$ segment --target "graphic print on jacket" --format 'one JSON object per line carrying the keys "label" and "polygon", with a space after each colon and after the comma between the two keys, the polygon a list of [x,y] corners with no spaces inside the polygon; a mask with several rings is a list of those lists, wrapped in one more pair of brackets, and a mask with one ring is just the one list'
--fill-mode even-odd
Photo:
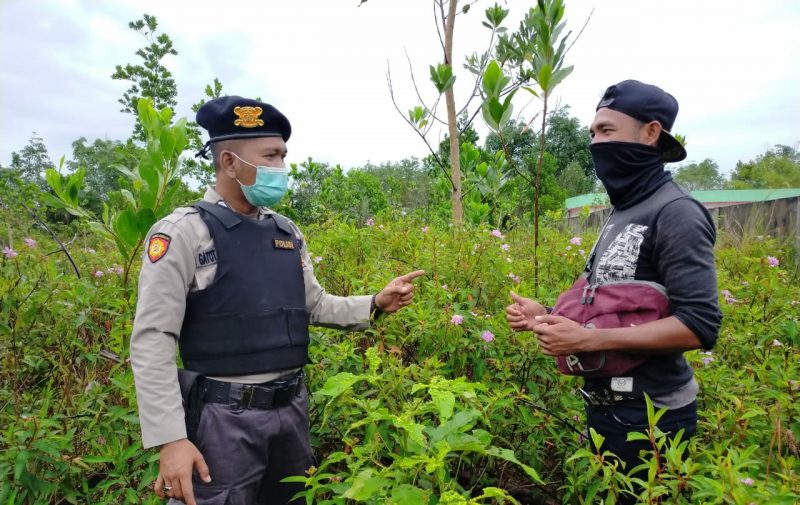
{"label": "graphic print on jacket", "polygon": [[616,281],[634,280],[641,247],[644,240],[644,234],[648,228],[648,226],[631,223],[626,225],[625,229],[618,234],[603,253],[597,265],[594,282],[601,284]]}

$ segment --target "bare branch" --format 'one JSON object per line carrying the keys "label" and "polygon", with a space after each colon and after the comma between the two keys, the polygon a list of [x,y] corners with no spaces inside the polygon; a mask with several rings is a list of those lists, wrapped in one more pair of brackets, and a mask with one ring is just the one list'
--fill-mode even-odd
{"label": "bare branch", "polygon": [[436,116],[435,113],[436,105],[438,104],[440,96],[436,101],[433,109],[428,108],[420,94],[418,87],[415,80],[415,76],[408,52],[404,50],[408,63],[410,76],[418,99],[423,106],[428,110],[431,116],[437,121],[443,125],[447,125],[447,123]]}
{"label": "bare branch", "polygon": [[480,96],[479,89],[481,76],[483,73],[489,61],[489,54],[494,42],[495,31],[492,30],[489,43],[489,46],[486,52],[482,55],[480,68],[476,75],[475,82],[472,93],[462,109],[457,114],[458,117],[467,110],[471,102],[476,96]]}
{"label": "bare branch", "polygon": [[565,56],[569,51],[570,51],[572,47],[578,40],[582,34],[589,22],[594,12],[594,8],[593,7],[586,21],[580,31],[576,37],[564,53]]}
{"label": "bare branch", "polygon": [[442,24],[443,28],[445,24],[445,17],[443,7],[442,0],[438,0],[433,3],[435,25],[437,33],[443,53],[445,52],[445,45],[438,21],[436,9],[437,4],[439,5],[441,13]]}
{"label": "bare branch", "polygon": [[453,184],[446,168],[448,166],[443,163],[438,155],[434,150],[423,133],[418,129],[414,123],[410,121],[406,115],[402,112],[397,103],[394,95],[390,69],[388,61],[387,62],[387,82],[391,100],[398,113],[403,119],[420,137],[428,148],[436,163],[452,186]]}

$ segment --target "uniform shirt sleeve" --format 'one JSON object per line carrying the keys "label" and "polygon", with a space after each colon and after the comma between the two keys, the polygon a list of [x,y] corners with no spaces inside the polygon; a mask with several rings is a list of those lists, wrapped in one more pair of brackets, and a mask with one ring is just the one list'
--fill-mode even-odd
{"label": "uniform shirt sleeve", "polygon": [[371,295],[342,297],[328,294],[315,277],[311,259],[304,236],[293,222],[292,225],[302,244],[301,249],[305,287],[306,308],[310,315],[310,320],[312,325],[355,331],[363,330],[370,326]]}
{"label": "uniform shirt sleeve", "polygon": [[185,226],[186,221],[159,221],[149,232],[147,245],[152,234],[161,233],[171,237],[167,251],[158,261],[152,262],[145,251],[139,279],[138,298],[130,346],[130,355],[135,381],[143,443],[146,449],[186,437],[184,414],[177,375],[176,346],[183,320],[187,293],[195,272],[195,252]]}
{"label": "uniform shirt sleeve", "polygon": [[709,215],[699,203],[691,199],[684,198],[668,203],[657,218],[654,249],[655,264],[667,290],[674,316],[690,329],[699,339],[704,349],[711,349],[716,342],[722,318],[719,303],[714,251],[715,229]]}

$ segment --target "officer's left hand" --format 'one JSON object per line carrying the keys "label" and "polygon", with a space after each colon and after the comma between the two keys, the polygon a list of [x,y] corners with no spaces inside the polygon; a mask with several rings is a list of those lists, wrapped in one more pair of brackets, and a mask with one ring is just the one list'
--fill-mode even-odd
{"label": "officer's left hand", "polygon": [[590,351],[593,340],[589,334],[590,330],[565,317],[550,315],[535,316],[536,325],[531,330],[537,335],[540,346],[544,354],[552,356],[561,356]]}
{"label": "officer's left hand", "polygon": [[385,288],[376,295],[375,300],[375,305],[384,312],[389,313],[393,313],[405,306],[410,304],[413,298],[413,291],[414,289],[413,280],[425,274],[424,270],[418,270],[393,279],[387,284]]}

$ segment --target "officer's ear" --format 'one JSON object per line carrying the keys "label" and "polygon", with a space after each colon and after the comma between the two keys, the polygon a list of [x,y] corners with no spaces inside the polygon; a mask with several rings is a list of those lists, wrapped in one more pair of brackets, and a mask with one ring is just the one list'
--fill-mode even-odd
{"label": "officer's ear", "polygon": [[237,177],[235,166],[237,160],[234,154],[228,150],[221,150],[218,157],[217,168],[217,173],[225,175],[228,177],[233,179]]}

